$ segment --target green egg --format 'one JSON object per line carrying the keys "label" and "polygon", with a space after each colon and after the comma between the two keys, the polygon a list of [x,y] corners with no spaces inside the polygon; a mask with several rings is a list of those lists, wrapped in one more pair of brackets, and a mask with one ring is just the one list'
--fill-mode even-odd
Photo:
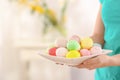
{"label": "green egg", "polygon": [[77,41],[73,40],[69,40],[71,41],[68,41],[67,45],[67,49],[70,50],[80,50],[81,46],[80,45]]}

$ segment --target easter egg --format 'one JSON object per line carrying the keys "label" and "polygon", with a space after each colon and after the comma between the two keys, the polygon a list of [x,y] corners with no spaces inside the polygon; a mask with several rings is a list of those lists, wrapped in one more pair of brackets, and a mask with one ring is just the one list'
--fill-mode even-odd
{"label": "easter egg", "polygon": [[87,49],[81,49],[80,52],[82,56],[87,56],[91,55],[91,52]]}
{"label": "easter egg", "polygon": [[84,49],[90,49],[93,45],[93,40],[90,38],[89,37],[81,39],[81,47]]}
{"label": "easter egg", "polygon": [[71,50],[73,51],[69,51],[66,55],[66,58],[77,58],[81,57],[81,56],[79,52],[75,50]]}
{"label": "easter egg", "polygon": [[55,40],[55,46],[58,47],[66,47],[67,43],[67,40],[64,38],[59,38]]}
{"label": "easter egg", "polygon": [[98,46],[95,46],[90,49],[90,50],[92,54],[98,54],[102,53],[102,48]]}
{"label": "easter egg", "polygon": [[80,42],[80,37],[76,35],[74,35],[69,39],[72,40],[76,40],[79,44]]}
{"label": "easter egg", "polygon": [[56,52],[56,56],[63,57],[65,57],[68,52],[68,50],[66,48],[62,47],[61,47],[57,49]]}
{"label": "easter egg", "polygon": [[49,55],[56,56],[56,51],[57,47],[52,47],[54,48],[50,48],[48,52],[49,52]]}
{"label": "easter egg", "polygon": [[68,41],[67,45],[67,49],[70,50],[80,50],[81,46],[80,45],[77,41],[73,40],[69,40],[71,41]]}

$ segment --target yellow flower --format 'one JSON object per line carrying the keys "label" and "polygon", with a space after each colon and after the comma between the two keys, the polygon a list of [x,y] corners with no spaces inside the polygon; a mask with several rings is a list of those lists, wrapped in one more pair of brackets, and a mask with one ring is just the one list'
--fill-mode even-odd
{"label": "yellow flower", "polygon": [[36,5],[38,6],[35,6],[35,11],[40,12],[38,13],[43,14],[44,12],[43,6],[42,8],[40,5]]}
{"label": "yellow flower", "polygon": [[40,5],[28,4],[31,9],[41,14],[45,13],[44,12],[44,10]]}
{"label": "yellow flower", "polygon": [[53,10],[49,9],[48,8],[46,15],[47,13],[47,15],[49,19],[53,25],[57,25],[58,23],[55,12]]}
{"label": "yellow flower", "polygon": [[54,20],[56,20],[56,15],[54,11],[50,9],[48,9],[47,13],[49,17],[50,17]]}
{"label": "yellow flower", "polygon": [[25,4],[29,1],[25,0],[19,0],[19,3],[21,4]]}

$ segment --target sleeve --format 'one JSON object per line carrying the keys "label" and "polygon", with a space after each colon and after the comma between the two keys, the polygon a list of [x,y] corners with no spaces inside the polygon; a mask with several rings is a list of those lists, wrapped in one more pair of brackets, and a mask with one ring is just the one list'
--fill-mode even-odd
{"label": "sleeve", "polygon": [[104,0],[99,0],[101,4],[102,4]]}

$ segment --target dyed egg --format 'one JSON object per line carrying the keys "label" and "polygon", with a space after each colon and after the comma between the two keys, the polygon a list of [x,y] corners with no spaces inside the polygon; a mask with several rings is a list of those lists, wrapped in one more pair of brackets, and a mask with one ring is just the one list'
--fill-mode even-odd
{"label": "dyed egg", "polygon": [[76,40],[79,44],[80,42],[80,37],[76,35],[74,35],[69,39],[72,40]]}
{"label": "dyed egg", "polygon": [[50,48],[48,52],[49,52],[49,55],[56,56],[56,51],[57,47],[52,47],[54,48]]}
{"label": "dyed egg", "polygon": [[90,50],[91,53],[94,54],[101,54],[102,52],[102,48],[98,46],[93,46]]}
{"label": "dyed egg", "polygon": [[67,40],[63,38],[59,38],[55,40],[55,46],[58,47],[66,47],[67,43]]}
{"label": "dyed egg", "polygon": [[79,52],[75,50],[71,51],[70,51],[66,54],[66,58],[77,58],[81,57],[81,56]]}
{"label": "dyed egg", "polygon": [[69,40],[71,41],[68,41],[67,45],[67,49],[70,50],[80,50],[81,46],[80,45],[77,41],[73,40]]}
{"label": "dyed egg", "polygon": [[68,52],[68,50],[66,48],[62,47],[61,47],[57,49],[56,52],[56,56],[65,57]]}
{"label": "dyed egg", "polygon": [[93,45],[93,40],[91,38],[87,37],[88,38],[83,38],[81,41],[81,47],[84,49],[90,49]]}
{"label": "dyed egg", "polygon": [[91,55],[91,52],[87,49],[81,49],[80,52],[82,56],[87,56]]}

